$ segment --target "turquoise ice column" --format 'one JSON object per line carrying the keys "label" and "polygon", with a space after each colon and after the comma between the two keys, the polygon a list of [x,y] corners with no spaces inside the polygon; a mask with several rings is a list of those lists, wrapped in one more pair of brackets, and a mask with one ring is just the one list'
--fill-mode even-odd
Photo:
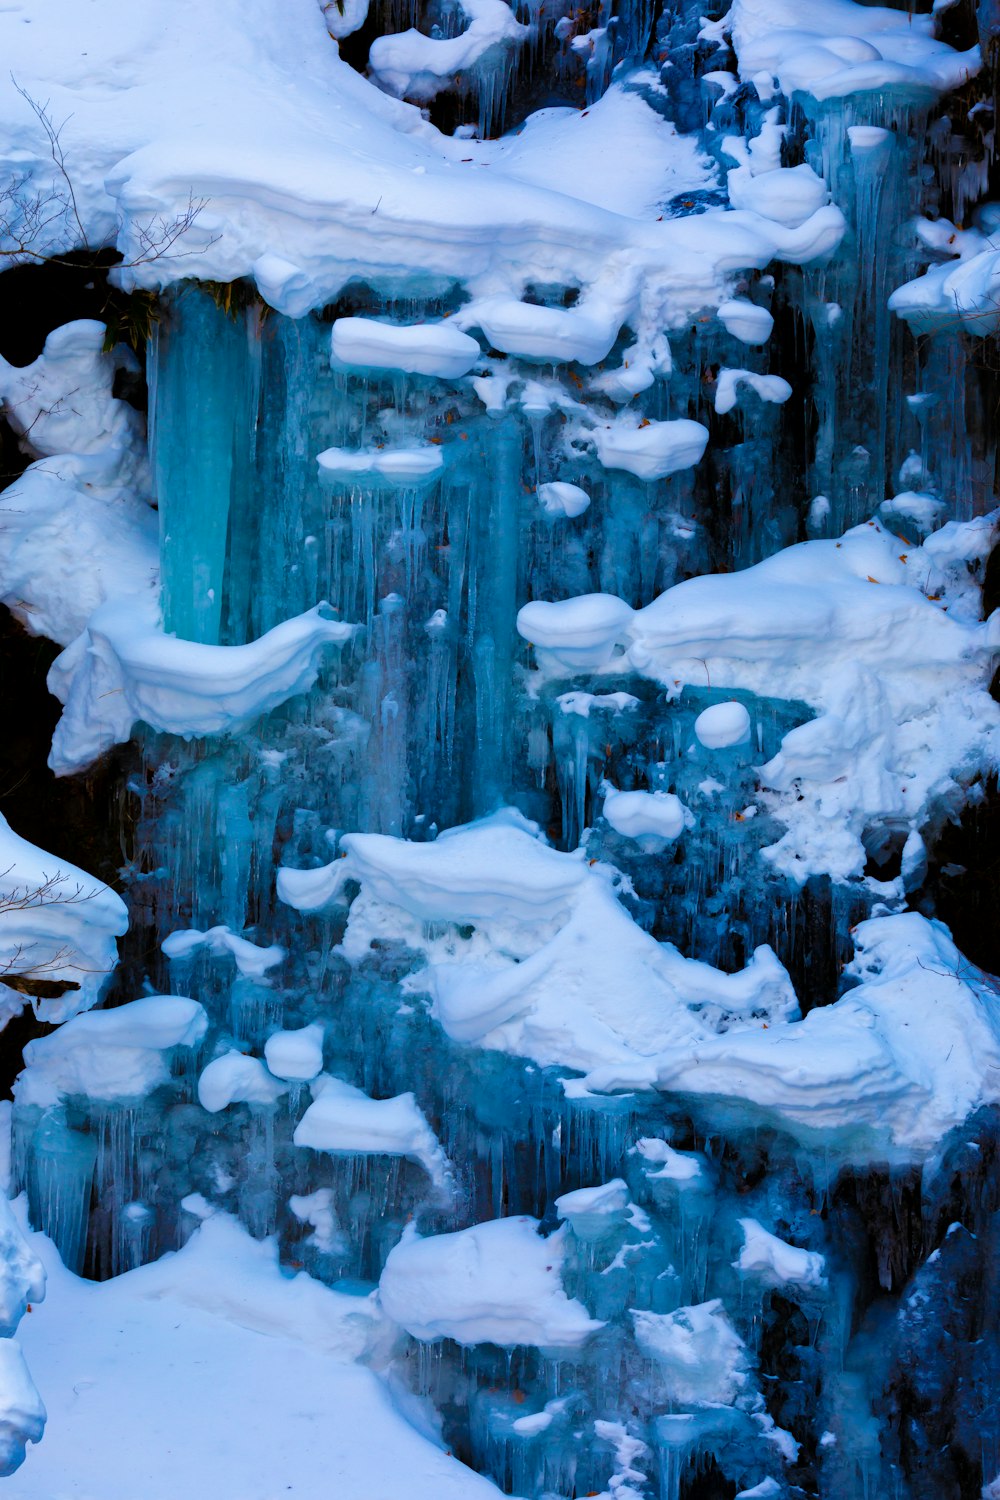
{"label": "turquoise ice column", "polygon": [[248,464],[255,415],[254,386],[256,320],[242,311],[231,317],[207,293],[192,285],[171,296],[151,349],[152,424],[151,451],[155,493],[159,509],[163,610],[166,629],[184,639],[206,643],[219,643],[230,513],[235,497],[247,488]]}

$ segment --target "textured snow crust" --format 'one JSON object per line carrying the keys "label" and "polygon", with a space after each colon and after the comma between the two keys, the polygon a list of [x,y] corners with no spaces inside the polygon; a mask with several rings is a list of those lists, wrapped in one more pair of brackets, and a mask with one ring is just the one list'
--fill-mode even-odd
{"label": "textured snow crust", "polygon": [[415,844],[379,835],[346,835],[342,857],[320,870],[279,872],[281,898],[304,911],[324,910],[344,901],[351,880],[362,887],[351,906],[342,952],[357,965],[377,943],[391,937],[425,958],[403,987],[429,997],[432,1014],[452,1040],[513,1054],[585,1075],[567,1086],[573,1093],[655,1089],[731,1102],[747,1101],[807,1143],[822,1142],[850,1160],[920,1160],[933,1152],[945,1134],[983,1103],[1000,1100],[1000,1001],[989,981],[970,971],[942,925],[910,912],[870,919],[854,929],[856,956],[847,973],[859,982],[840,999],[801,1018],[789,978],[769,947],[759,947],[745,970],[731,975],[684,957],[670,944],[657,942],[634,922],[620,901],[621,879],[610,869],[546,847],[519,815],[510,813],[448,832],[433,843]]}
{"label": "textured snow crust", "polygon": [[996,526],[996,515],[946,525],[915,547],[874,521],[854,528],[841,539],[807,542],[786,549],[739,573],[697,577],[680,583],[637,612],[612,595],[525,604],[518,617],[518,630],[532,643],[542,674],[580,670],[635,671],[675,692],[688,684],[741,689],[766,697],[802,700],[813,707],[816,717],[786,733],[778,754],[758,770],[763,794],[787,830],[765,854],[775,866],[799,883],[813,873],[848,879],[862,873],[866,858],[861,836],[868,824],[885,819],[918,831],[947,796],[1000,762],[1000,709],[989,693],[990,662],[1000,643],[1000,614],[980,620],[980,590],[967,565],[988,556]]}

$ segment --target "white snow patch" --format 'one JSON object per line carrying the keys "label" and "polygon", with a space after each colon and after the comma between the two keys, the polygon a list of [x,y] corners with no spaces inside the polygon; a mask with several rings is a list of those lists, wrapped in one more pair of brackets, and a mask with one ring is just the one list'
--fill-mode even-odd
{"label": "white snow patch", "polygon": [[170,1078],[169,1053],[177,1047],[196,1048],[206,1034],[209,1022],[203,1006],[191,999],[174,995],[156,995],[139,999],[114,1009],[92,1011],[73,1017],[54,1032],[31,1040],[24,1048],[25,1067],[15,1083],[14,1092],[18,1106],[49,1106],[68,1096],[79,1095],[102,1101],[137,1099]]}
{"label": "white snow patch", "polygon": [[536,492],[537,497],[545,513],[553,517],[562,516],[569,518],[574,518],[584,513],[591,503],[589,493],[576,485],[558,480],[538,485]]}
{"label": "white snow patch", "polygon": [[396,370],[408,373],[454,379],[465,375],[481,357],[479,343],[449,323],[402,325],[360,317],[344,317],[334,323],[331,338],[331,363],[334,368],[359,368]]}
{"label": "white snow patch", "polygon": [[116,939],[126,932],[129,918],[123,901],[111,889],[82,870],[18,836],[0,814],[0,1029],[27,1004],[27,997],[3,982],[3,974],[33,976],[68,986],[62,996],[54,999],[30,999],[39,1019],[55,1024],[96,1004],[106,980],[118,962]]}
{"label": "white snow patch", "polygon": [[846,0],[734,0],[728,19],[742,79],[752,81],[761,74],[777,78],[786,97],[802,91],[822,102],[860,92],[876,91],[910,100],[914,93],[927,97],[952,90],[979,71],[982,62],[978,46],[961,53],[934,38],[934,17]]}
{"label": "white snow patch", "polygon": [[51,665],[48,687],[65,705],[54,735],[49,763],[58,776],[83,770],[114,745],[129,740],[134,724],[141,720],[157,730],[190,738],[224,734],[243,725],[309,689],[319,674],[322,656],[330,644],[341,646],[355,635],[357,627],[329,618],[322,604],[273,628],[256,641],[244,645],[218,646],[179,640],[150,625],[129,606],[109,603],[96,610],[82,636]]}
{"label": "white snow patch", "polygon": [[741,386],[749,386],[762,401],[773,404],[784,404],[792,394],[792,386],[781,377],[773,375],[762,375],[748,370],[724,367],[719,372],[714,403],[717,413],[726,414],[737,405]]}
{"label": "white snow patch", "polygon": [[750,1218],[742,1218],[738,1221],[743,1234],[743,1244],[734,1266],[741,1274],[762,1282],[769,1286],[796,1286],[806,1288],[819,1288],[825,1284],[825,1257],[821,1254],[793,1246],[765,1229],[758,1221]]}
{"label": "white snow patch", "polygon": [[743,299],[730,299],[720,304],[716,314],[728,333],[747,345],[760,345],[766,343],[773,329],[774,319],[768,310]]}
{"label": "white snow patch", "polygon": [[288,1091],[288,1085],[272,1076],[261,1060],[232,1049],[208,1063],[198,1079],[198,1099],[202,1107],[210,1113],[218,1113],[235,1103],[271,1106]]}
{"label": "white snow patch", "polygon": [[577,1349],[603,1324],[590,1318],[583,1304],[566,1296],[560,1277],[565,1251],[565,1230],[543,1238],[538,1232],[538,1221],[524,1216],[485,1222],[453,1233],[420,1238],[411,1226],[388,1256],[379,1285],[379,1299],[385,1314],[416,1338],[427,1342],[447,1337],[465,1345],[492,1343],[502,1346],[526,1345],[551,1350]]}
{"label": "white snow patch", "polygon": [[432,38],[412,27],[405,32],[378,36],[372,43],[369,54],[369,72],[389,93],[415,101],[428,102],[442,89],[453,85],[456,76],[494,66],[520,47],[530,34],[530,28],[518,22],[506,0],[458,0],[458,8],[469,24],[459,35],[451,38]]}
{"label": "white snow patch", "polygon": [[339,1079],[323,1076],[311,1084],[313,1101],[294,1130],[293,1141],[296,1146],[339,1155],[372,1154],[402,1156],[419,1163],[439,1189],[448,1189],[451,1179],[451,1166],[437,1138],[411,1092],[386,1099],[373,1099],[361,1090]]}
{"label": "white snow patch", "polygon": [[438,477],[445,464],[441,448],[430,444],[409,448],[393,448],[354,450],[332,448],[322,451],[317,460],[321,475],[334,480],[364,476],[376,476],[402,484],[423,483]]}
{"label": "white snow patch", "polygon": [[596,426],[591,436],[600,462],[607,468],[625,470],[646,481],[657,480],[692,467],[702,459],[708,440],[708,430],[700,423],[687,419],[680,419],[662,422],[639,418],[634,412],[623,412],[610,424]]}
{"label": "white snow patch", "polygon": [[[99,1496],[106,1500],[165,1500],[210,1494],[262,1500],[288,1492],[314,1496],[329,1488],[332,1475],[345,1496],[407,1495],[407,1500],[497,1500],[499,1491],[419,1433],[396,1406],[385,1383],[356,1359],[384,1363],[386,1335],[373,1298],[339,1293],[302,1274],[290,1277],[279,1266],[275,1241],[256,1242],[230,1218],[219,1213],[204,1223],[179,1253],[99,1284],[68,1274],[46,1238],[33,1234],[28,1241],[49,1272],[48,1300],[22,1325],[21,1342],[45,1393],[51,1421],[48,1437],[31,1455],[23,1475],[5,1482],[7,1500],[74,1494]],[[178,1378],[152,1379],[149,1372],[172,1369]]]}
{"label": "white snow patch", "polygon": [[905,320],[916,335],[961,327],[970,334],[980,337],[992,336],[1000,326],[1000,254],[996,234],[989,235],[978,229],[958,230],[948,220],[917,221],[918,235],[933,251],[958,258],[932,265],[920,276],[896,289],[889,298],[889,308]]}
{"label": "white snow patch", "polygon": [[170,960],[182,960],[203,949],[214,955],[231,955],[240,974],[260,979],[285,958],[285,950],[277,944],[264,948],[240,936],[224,925],[218,925],[204,931],[197,929],[178,929],[170,933],[161,944],[162,951]]}
{"label": "white snow patch", "polygon": [[711,705],[698,715],[694,724],[694,733],[700,744],[709,749],[727,748],[745,744],[749,741],[751,732],[751,717],[745,706],[736,700]]}
{"label": "white snow patch", "polygon": [[686,826],[685,809],[675,794],[659,791],[636,791],[622,792],[605,783],[606,787],[602,814],[615,831],[638,842],[645,853],[658,853],[681,834]]}
{"label": "white snow patch", "polygon": [[322,1070],[324,1027],[316,1022],[295,1030],[283,1030],[274,1032],[267,1038],[264,1048],[265,1061],[271,1074],[280,1079],[292,1082],[306,1082],[315,1079]]}

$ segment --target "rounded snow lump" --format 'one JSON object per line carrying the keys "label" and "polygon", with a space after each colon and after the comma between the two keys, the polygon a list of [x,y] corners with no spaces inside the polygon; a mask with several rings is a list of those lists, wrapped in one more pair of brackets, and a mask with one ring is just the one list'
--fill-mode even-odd
{"label": "rounded snow lump", "polygon": [[747,709],[740,702],[728,701],[710,706],[697,717],[694,726],[695,735],[703,746],[710,749],[726,748],[746,743],[750,736],[751,720]]}
{"label": "rounded snow lump", "polygon": [[612,828],[623,836],[637,840],[647,852],[661,852],[665,845],[679,836],[685,827],[684,808],[675,794],[665,792],[632,791],[624,792],[608,788],[602,813]]}
{"label": "rounded snow lump", "polygon": [[264,1054],[268,1070],[277,1078],[288,1081],[312,1081],[323,1069],[323,1026],[313,1023],[297,1030],[275,1032],[265,1041]]}
{"label": "rounded snow lump", "polygon": [[567,482],[554,481],[537,486],[537,497],[545,513],[553,517],[562,516],[573,519],[583,513],[590,506],[590,496],[580,487]]}
{"label": "rounded snow lump", "polygon": [[718,316],[727,332],[740,341],[749,345],[760,345],[767,341],[773,329],[773,318],[768,310],[744,299],[733,299],[722,303],[718,309]]}

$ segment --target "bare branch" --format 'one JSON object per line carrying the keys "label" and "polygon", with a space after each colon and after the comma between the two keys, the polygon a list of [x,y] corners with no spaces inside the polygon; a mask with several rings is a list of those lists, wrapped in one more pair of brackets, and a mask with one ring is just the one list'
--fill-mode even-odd
{"label": "bare branch", "polygon": [[[58,870],[53,876],[43,876],[42,882],[35,886],[15,884],[4,890],[0,890],[0,916],[8,912],[29,910],[56,905],[76,905],[91,901],[100,894],[102,887],[98,884],[88,890],[78,881],[69,889],[69,877]],[[14,866],[10,866],[0,873],[0,882],[10,873]]]}
{"label": "bare branch", "polygon": [[[68,219],[80,248],[88,249],[88,237],[62,142],[62,134],[72,115],[55,126],[47,102],[40,103],[11,75],[13,86],[32,110],[45,135],[60,184],[47,192],[32,191],[30,174],[13,178],[0,188],[0,260],[41,264],[72,264],[65,255],[51,253],[43,248],[48,229]],[[189,231],[208,204],[208,199],[196,198],[192,190],[185,208],[173,218],[158,216],[145,225],[130,226],[139,250],[131,259],[118,262],[118,269],[133,269],[166,257]],[[175,252],[175,257],[197,253],[192,250]],[[219,236],[212,236],[207,245],[215,243]]]}
{"label": "bare branch", "polygon": [[61,135],[72,116],[68,116],[59,127],[55,127],[48,112],[48,101],[44,106],[33,99],[26,89],[19,84],[12,73],[11,80],[16,90],[25,100],[40,122],[49,142],[51,156],[64,183],[68,197],[68,206],[80,237],[81,245],[86,246],[87,236],[80,213],[73,184],[67,168],[64,150],[61,143]]}

